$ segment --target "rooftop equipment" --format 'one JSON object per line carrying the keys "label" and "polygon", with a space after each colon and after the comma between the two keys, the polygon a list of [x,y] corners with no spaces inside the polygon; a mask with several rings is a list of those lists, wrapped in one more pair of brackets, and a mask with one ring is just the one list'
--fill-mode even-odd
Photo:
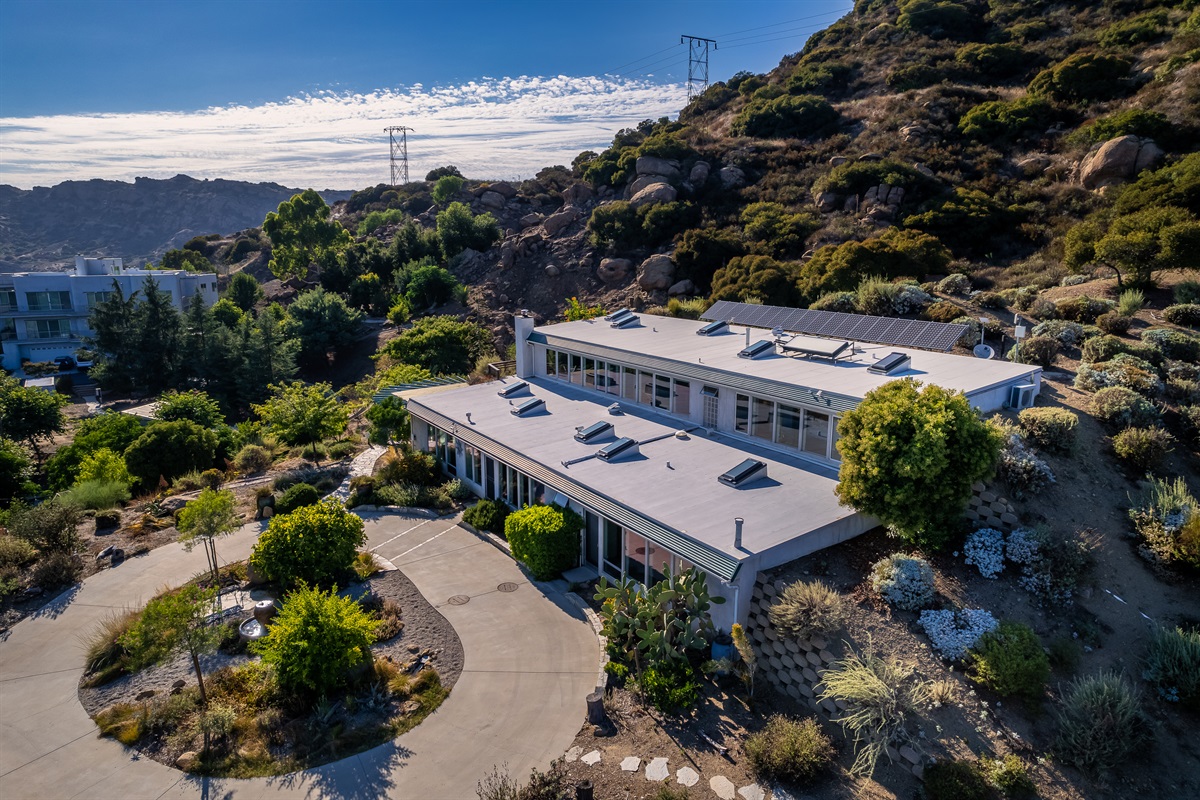
{"label": "rooftop equipment", "polygon": [[625,328],[633,326],[639,323],[640,319],[637,315],[631,313],[613,320],[611,323],[611,327],[616,328]]}
{"label": "rooftop equipment", "polygon": [[721,320],[716,320],[705,325],[696,331],[697,335],[704,336],[711,336],[728,331],[728,322]]}
{"label": "rooftop equipment", "polygon": [[906,354],[898,352],[893,352],[879,360],[868,368],[868,372],[877,375],[888,375],[908,369],[911,363],[911,357]]}
{"label": "rooftop equipment", "polygon": [[504,386],[496,393],[501,397],[508,398],[528,388],[528,383],[524,381],[518,381]]}
{"label": "rooftop equipment", "polygon": [[610,462],[614,461],[623,456],[637,454],[639,450],[637,441],[628,437],[622,437],[606,445],[596,452],[596,457],[603,461]]}
{"label": "rooftop equipment", "polygon": [[835,360],[852,348],[848,341],[841,341],[804,336],[794,336],[789,339],[779,342],[780,349],[786,355],[797,355]]}
{"label": "rooftop equipment", "polygon": [[747,346],[738,353],[739,358],[754,359],[769,352],[774,352],[775,348],[775,342],[768,340],[760,340]]}
{"label": "rooftop equipment", "polygon": [[575,440],[582,443],[588,443],[602,437],[614,430],[612,423],[605,421],[600,421],[580,429],[574,435]]}
{"label": "rooftop equipment", "polygon": [[510,409],[510,413],[519,417],[525,417],[532,413],[545,407],[545,401],[540,398],[530,398],[514,406]]}
{"label": "rooftop equipment", "polygon": [[631,315],[633,312],[627,308],[623,308],[604,316],[604,320],[612,322],[620,318]]}
{"label": "rooftop equipment", "polygon": [[719,476],[718,480],[727,486],[737,487],[767,476],[767,466],[765,462],[752,459],[746,459],[738,465]]}

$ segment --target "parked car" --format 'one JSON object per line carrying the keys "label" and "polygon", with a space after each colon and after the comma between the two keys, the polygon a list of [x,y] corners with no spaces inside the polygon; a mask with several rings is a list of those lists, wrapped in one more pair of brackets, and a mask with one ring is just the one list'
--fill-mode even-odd
{"label": "parked car", "polygon": [[74,370],[77,366],[77,361],[72,357],[67,355],[63,355],[55,358],[53,362],[58,368],[60,372]]}

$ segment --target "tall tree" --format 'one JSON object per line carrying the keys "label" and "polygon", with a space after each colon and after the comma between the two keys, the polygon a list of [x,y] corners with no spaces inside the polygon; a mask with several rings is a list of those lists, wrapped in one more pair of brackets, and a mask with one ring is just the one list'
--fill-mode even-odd
{"label": "tall tree", "polygon": [[268,213],[262,227],[272,243],[272,257],[269,266],[273,274],[281,280],[292,278],[303,279],[307,276],[310,265],[316,262],[328,251],[341,249],[352,241],[350,234],[337,222],[330,219],[330,209],[316,191],[309,189],[280,204],[277,211]]}
{"label": "tall tree", "polygon": [[109,298],[96,304],[91,311],[88,324],[95,334],[85,341],[96,353],[96,365],[91,374],[104,388],[119,391],[127,391],[133,387],[138,360],[138,319],[139,313],[138,292],[133,292],[127,298],[118,282],[114,280]]}
{"label": "tall tree", "polygon": [[8,438],[0,437],[0,500],[6,503],[13,498],[17,497],[25,492],[32,473],[32,462],[24,448],[17,442]]}
{"label": "tall tree", "polygon": [[314,365],[325,365],[329,351],[335,351],[351,343],[356,335],[363,315],[359,311],[349,308],[340,295],[318,288],[303,293],[289,306],[284,327],[285,335],[299,339],[301,361]]}
{"label": "tall tree", "polygon": [[253,410],[263,421],[269,430],[283,441],[293,445],[315,445],[325,439],[343,433],[348,421],[348,413],[333,395],[330,384],[324,383],[309,385],[297,382],[272,386],[273,394],[265,403],[253,406]]}
{"label": "tall tree", "polygon": [[258,281],[247,272],[239,271],[232,276],[226,291],[226,297],[244,311],[249,312],[262,297],[263,293]]}
{"label": "tall tree", "polygon": [[206,706],[208,701],[199,656],[215,649],[219,641],[219,627],[206,624],[206,619],[218,592],[216,585],[206,589],[190,583],[180,589],[168,592],[150,601],[135,624],[121,637],[122,643],[130,650],[136,652],[184,652],[190,656],[196,675],[202,704]]}
{"label": "tall tree", "polygon": [[181,315],[174,305],[170,294],[161,290],[153,278],[146,280],[142,289],[143,299],[139,309],[137,334],[140,374],[136,376],[138,383],[155,394],[173,383],[178,369],[183,328]]}
{"label": "tall tree", "polygon": [[247,405],[261,402],[269,396],[271,384],[292,380],[296,371],[296,356],[300,346],[296,339],[285,336],[281,323],[273,313],[266,311],[252,322],[244,320],[241,332],[242,350],[245,364],[239,374],[239,395]]}
{"label": "tall tree", "polygon": [[62,410],[68,403],[67,398],[55,392],[47,392],[41,389],[21,386],[17,380],[7,377],[0,377],[0,436],[24,442],[33,449],[39,461],[43,458],[39,440],[49,440],[52,435],[65,430],[65,420]]}

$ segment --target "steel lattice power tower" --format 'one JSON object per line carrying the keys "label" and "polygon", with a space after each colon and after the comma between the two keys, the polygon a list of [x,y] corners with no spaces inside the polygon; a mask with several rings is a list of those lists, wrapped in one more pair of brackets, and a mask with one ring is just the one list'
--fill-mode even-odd
{"label": "steel lattice power tower", "polygon": [[[709,55],[710,45],[713,50],[718,49],[716,40],[700,37],[681,35],[681,43],[686,41],[689,47],[688,58],[688,70],[687,95],[689,100],[706,90],[709,84]],[[696,86],[700,87],[697,92]]]}
{"label": "steel lattice power tower", "polygon": [[[407,147],[406,135],[412,128],[405,126],[392,126],[384,129],[389,133],[390,147],[390,173],[391,181],[390,185],[395,186],[405,185],[409,182]],[[397,133],[401,134],[398,141],[396,137]]]}

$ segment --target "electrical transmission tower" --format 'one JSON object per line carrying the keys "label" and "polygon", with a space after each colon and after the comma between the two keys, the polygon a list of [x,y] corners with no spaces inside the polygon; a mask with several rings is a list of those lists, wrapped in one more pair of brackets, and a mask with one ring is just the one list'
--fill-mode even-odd
{"label": "electrical transmission tower", "polygon": [[688,56],[688,71],[687,94],[689,101],[695,96],[708,88],[709,80],[709,55],[710,45],[713,50],[718,49],[716,40],[700,37],[681,35],[681,43],[686,41],[689,47]]}
{"label": "electrical transmission tower", "polygon": [[[409,183],[407,145],[406,133],[414,129],[406,126],[392,126],[384,129],[389,133],[390,145],[390,174],[392,187]],[[399,142],[396,137],[396,133],[400,134]]]}

